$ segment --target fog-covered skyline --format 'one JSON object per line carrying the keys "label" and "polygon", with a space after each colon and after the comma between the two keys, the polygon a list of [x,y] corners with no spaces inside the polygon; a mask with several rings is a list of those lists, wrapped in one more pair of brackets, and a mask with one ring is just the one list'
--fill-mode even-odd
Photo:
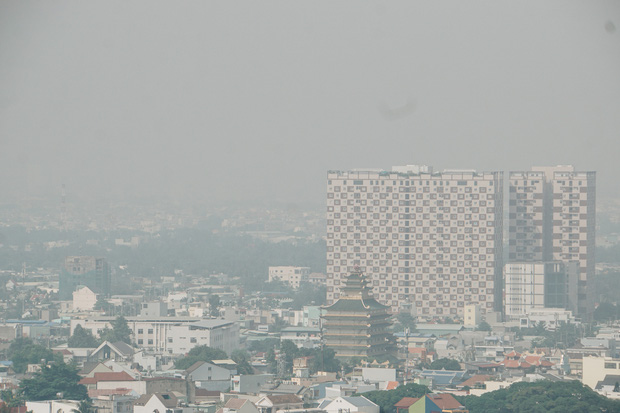
{"label": "fog-covered skyline", "polygon": [[414,163],[432,165],[437,169],[523,170],[535,165],[574,164],[577,169],[598,171],[598,196],[619,196],[620,96],[620,4],[616,1],[570,2],[561,1],[500,3],[479,1],[457,2],[185,2],[42,2],[24,1],[0,3],[0,187],[5,199],[59,195],[63,182],[72,196],[122,199],[145,196],[178,199],[323,202],[327,169],[381,168]]}

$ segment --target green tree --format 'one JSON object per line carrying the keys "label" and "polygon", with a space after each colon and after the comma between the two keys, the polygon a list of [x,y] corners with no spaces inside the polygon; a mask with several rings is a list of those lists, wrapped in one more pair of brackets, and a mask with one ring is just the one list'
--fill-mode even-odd
{"label": "green tree", "polygon": [[92,335],[91,331],[83,328],[78,324],[75,328],[72,336],[68,340],[68,346],[75,348],[91,348],[99,346],[99,341]]}
{"label": "green tree", "polygon": [[231,354],[231,359],[237,363],[237,370],[238,374],[253,374],[254,370],[249,361],[250,357],[246,351],[242,350],[234,350]]}
{"label": "green tree", "polygon": [[613,304],[606,302],[602,302],[595,310],[593,316],[596,321],[609,321],[618,319],[618,308]]}
{"label": "green tree", "polygon": [[220,308],[221,302],[219,295],[215,294],[212,295],[210,295],[208,300],[209,304],[209,308],[210,314],[213,317],[218,317],[220,313],[219,306]]}
{"label": "green tree", "polygon": [[492,331],[490,324],[485,321],[481,321],[477,328],[477,330],[481,331],[485,331],[489,332]]}
{"label": "green tree", "polygon": [[553,413],[576,412],[620,412],[620,401],[615,401],[601,396],[578,381],[562,381],[558,382],[540,381],[531,383],[523,382],[516,383],[507,388],[483,394],[479,397],[475,396],[457,397],[470,412],[501,413],[524,413],[549,412]]}
{"label": "green tree", "polygon": [[34,401],[56,399],[58,393],[62,393],[62,398],[72,400],[88,400],[88,394],[85,386],[77,383],[82,379],[78,374],[78,368],[73,365],[69,365],[61,362],[55,363],[50,366],[44,366],[41,371],[35,374],[33,378],[22,380],[20,388],[24,399]]}
{"label": "green tree", "polygon": [[188,368],[198,361],[203,361],[210,362],[213,360],[219,360],[228,358],[227,353],[222,350],[209,347],[205,345],[193,347],[188,353],[187,356],[180,359],[175,362],[175,368],[184,370]]}
{"label": "green tree", "polygon": [[96,410],[90,400],[91,399],[88,399],[80,401],[78,409],[71,410],[73,411],[71,412],[78,413],[92,413],[96,412]]}
{"label": "green tree", "polygon": [[408,312],[401,312],[396,316],[397,324],[395,327],[399,330],[404,330],[408,328],[410,333],[416,332],[416,326],[414,317]]}
{"label": "green tree", "polygon": [[23,373],[26,371],[28,364],[40,364],[42,360],[43,362],[57,361],[61,361],[63,357],[59,354],[55,354],[49,349],[34,343],[31,339],[25,338],[17,338],[11,344],[7,352],[7,356],[13,363],[13,369],[18,373]]}
{"label": "green tree", "polygon": [[10,389],[6,389],[8,390],[4,390],[0,391],[0,398],[6,405],[6,406],[10,408],[19,406],[23,404],[23,400],[19,395],[18,393],[17,395]]}
{"label": "green tree", "polygon": [[266,361],[269,366],[270,373],[275,374],[277,373],[277,361],[276,357],[275,350],[276,349],[272,348],[267,351],[266,357]]}
{"label": "green tree", "polygon": [[430,370],[442,370],[442,369],[454,371],[460,371],[461,369],[460,363],[455,360],[446,358],[442,358],[432,362],[430,365]]}
{"label": "green tree", "polygon": [[95,304],[94,309],[99,311],[103,311],[105,313],[109,313],[110,311],[111,306],[105,298],[104,299],[102,295],[99,295]]}
{"label": "green tree", "polygon": [[132,331],[129,329],[127,321],[123,316],[118,316],[115,320],[111,322],[112,329],[106,327],[105,329],[101,331],[100,335],[101,341],[108,341],[112,343],[120,341],[131,345],[131,337]]}

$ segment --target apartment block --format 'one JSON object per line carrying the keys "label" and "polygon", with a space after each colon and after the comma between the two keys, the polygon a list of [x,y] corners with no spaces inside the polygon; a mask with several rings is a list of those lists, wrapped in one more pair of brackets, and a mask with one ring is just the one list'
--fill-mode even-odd
{"label": "apartment block", "polygon": [[509,178],[509,261],[574,261],[578,263],[578,283],[577,314],[588,319],[592,316],[594,300],[592,284],[594,277],[596,186],[596,172],[576,172],[573,166],[563,165],[552,167],[535,167],[529,172],[511,172]]}
{"label": "apartment block", "polygon": [[391,307],[392,312],[413,307],[420,317],[463,315],[465,304],[479,304],[483,311],[502,311],[503,172],[447,171],[435,174],[430,167],[406,166],[394,167],[392,171],[374,170],[330,171],[327,177],[327,296],[329,305],[340,297],[340,288],[349,273],[360,270],[368,276],[375,300]]}
{"label": "apartment block", "polygon": [[505,295],[504,299],[505,305],[504,313],[507,320],[518,320],[525,317],[534,310],[544,308],[567,309],[575,312],[577,304],[577,287],[578,267],[576,261],[568,262],[556,261],[552,262],[516,262],[506,263],[504,271]]}
{"label": "apartment block", "polygon": [[310,268],[308,267],[282,266],[271,266],[268,271],[269,282],[278,280],[288,284],[293,288],[298,289],[301,282],[309,282]]}

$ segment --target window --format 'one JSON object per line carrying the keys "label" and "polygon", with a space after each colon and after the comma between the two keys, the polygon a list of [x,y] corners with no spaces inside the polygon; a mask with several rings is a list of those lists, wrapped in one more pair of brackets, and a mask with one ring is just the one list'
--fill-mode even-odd
{"label": "window", "polygon": [[153,334],[153,329],[148,329],[148,334]]}
{"label": "window", "polygon": [[197,341],[196,337],[191,337],[190,339],[190,343],[197,343]]}
{"label": "window", "polygon": [[609,369],[615,369],[617,368],[617,364],[615,363],[604,363],[604,368]]}
{"label": "window", "polygon": [[151,345],[153,344],[153,339],[148,339],[148,344]]}
{"label": "window", "polygon": [[137,342],[140,346],[141,345],[143,344],[143,339],[138,339]]}
{"label": "window", "polygon": [[138,329],[138,334],[143,334],[143,329]]}

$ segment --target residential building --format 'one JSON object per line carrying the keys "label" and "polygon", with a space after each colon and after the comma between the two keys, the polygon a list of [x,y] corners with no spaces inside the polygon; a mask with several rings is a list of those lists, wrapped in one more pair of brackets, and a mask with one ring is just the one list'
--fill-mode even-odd
{"label": "residential building", "polygon": [[[139,348],[172,354],[185,354],[195,346],[204,345],[223,350],[229,353],[239,348],[239,328],[236,323],[224,320],[214,319],[202,319],[186,317],[127,317],[128,326],[132,331],[132,340]],[[71,334],[78,324],[89,330],[96,336],[105,328],[111,328],[111,322],[116,318],[107,316],[71,320]]]}
{"label": "residential building", "polygon": [[387,329],[390,325],[388,307],[377,302],[370,294],[369,282],[359,270],[351,273],[346,279],[340,290],[341,294],[335,303],[324,308],[323,323],[325,345],[335,350],[337,357],[345,358],[352,357],[372,357],[385,356],[396,351],[395,338]]}
{"label": "residential building", "polygon": [[585,356],[582,359],[582,383],[590,387],[591,389],[595,389],[598,382],[605,380],[606,376],[611,375],[620,375],[620,358]]}
{"label": "residential building", "polygon": [[286,327],[281,330],[280,337],[281,341],[288,340],[292,341],[298,348],[316,348],[320,347],[321,339],[321,332],[319,327]]}
{"label": "residential building", "polygon": [[448,171],[433,173],[431,167],[404,167],[394,167],[392,171],[373,170],[355,171],[329,171],[327,175],[327,299],[330,304],[340,297],[340,289],[346,277],[356,266],[370,277],[375,299],[397,312],[402,308],[413,308],[419,316],[426,317],[463,315],[464,306],[470,303],[479,304],[483,312],[502,310],[503,200],[503,172]]}
{"label": "residential building", "polygon": [[201,388],[209,390],[228,391],[231,386],[231,379],[236,372],[236,370],[230,370],[229,368],[221,367],[215,364],[202,361],[198,361],[184,371],[185,377],[194,382],[198,388]]}
{"label": "residential building", "polygon": [[345,412],[354,413],[379,413],[380,409],[378,405],[362,396],[352,397],[338,397],[321,409],[328,413],[341,413]]}
{"label": "residential building", "polygon": [[593,282],[595,263],[595,241],[596,173],[591,171],[585,172],[576,172],[573,166],[563,165],[552,167],[534,167],[531,171],[510,173],[509,182],[510,197],[509,202],[509,261],[561,261],[565,262],[574,261],[578,263],[577,305],[577,315],[588,318],[592,316],[594,300]]}
{"label": "residential building", "polygon": [[577,287],[578,267],[576,261],[566,262],[552,261],[550,262],[511,262],[506,264],[504,269],[505,279],[505,308],[504,313],[507,321],[518,320],[525,317],[534,310],[545,308],[565,309],[577,311]]}
{"label": "residential building", "polygon": [[165,392],[167,393],[146,394],[139,397],[133,404],[133,413],[151,413],[155,412],[178,413],[182,412],[182,409],[178,408],[178,400],[173,392]]}
{"label": "residential building", "polygon": [[79,411],[79,401],[69,400],[44,400],[42,401],[26,401],[26,407],[27,411],[34,413],[48,413],[52,412],[57,413],[71,413],[76,410]]}
{"label": "residential building", "polygon": [[294,394],[282,394],[280,395],[272,395],[264,396],[255,403],[260,413],[275,413],[279,410],[288,410],[303,409],[303,399]]}
{"label": "residential building", "polygon": [[89,311],[93,310],[98,299],[98,295],[89,288],[85,286],[81,287],[77,287],[77,290],[73,291],[72,295],[73,299],[73,311]]}
{"label": "residential building", "polygon": [[469,411],[449,393],[442,393],[438,394],[432,393],[431,394],[427,394],[419,399],[410,406],[408,411],[411,413],[441,412],[452,413],[467,413]]}
{"label": "residential building", "polygon": [[481,316],[480,305],[476,304],[466,304],[464,311],[464,327],[475,328],[480,324],[482,320]]}
{"label": "residential building", "polygon": [[281,281],[290,285],[292,288],[297,289],[300,287],[300,282],[309,282],[310,268],[308,267],[282,266],[270,266],[268,272],[269,282],[277,281]]}
{"label": "residential building", "polygon": [[246,399],[236,398],[230,398],[225,404],[222,408],[217,411],[217,413],[259,413],[259,411],[254,404],[250,401]]}
{"label": "residential building", "polygon": [[70,256],[65,259],[64,265],[59,275],[59,298],[62,300],[70,300],[72,297],[72,293],[76,290],[78,286],[88,286],[94,293],[102,294],[107,297],[110,293],[110,288],[111,276],[109,266],[105,258],[101,258],[86,256]]}

